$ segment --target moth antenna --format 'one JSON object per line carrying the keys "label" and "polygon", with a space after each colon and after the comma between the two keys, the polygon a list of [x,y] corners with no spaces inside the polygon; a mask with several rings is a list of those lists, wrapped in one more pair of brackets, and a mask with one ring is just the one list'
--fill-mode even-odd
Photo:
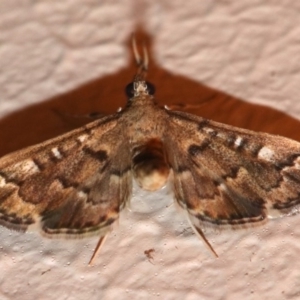
{"label": "moth antenna", "polygon": [[134,81],[144,81],[148,70],[149,61],[149,57],[146,45],[145,46],[145,42],[143,45],[143,58],[141,58],[141,56],[139,53],[137,46],[135,35],[133,33],[132,38],[132,48],[135,60],[138,67],[138,70],[136,75]]}
{"label": "moth antenna", "polygon": [[148,69],[149,61],[149,57],[147,48],[144,42],[143,47],[143,53],[144,57],[143,62],[143,67],[144,71],[147,71]]}
{"label": "moth antenna", "polygon": [[95,258],[99,252],[103,245],[107,237],[107,235],[101,237],[100,238],[95,249],[91,258],[88,264],[90,266],[92,265]]}
{"label": "moth antenna", "polygon": [[140,66],[142,60],[139,54],[137,47],[136,39],[134,34],[132,34],[132,48],[135,60],[137,65]]}

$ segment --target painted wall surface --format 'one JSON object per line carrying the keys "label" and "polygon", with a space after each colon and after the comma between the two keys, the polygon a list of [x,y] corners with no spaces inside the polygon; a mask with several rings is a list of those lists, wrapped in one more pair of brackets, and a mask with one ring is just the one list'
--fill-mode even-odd
{"label": "painted wall surface", "polygon": [[[127,102],[123,89],[132,79],[135,71],[130,46],[131,32],[137,32],[138,41],[146,41],[150,54],[149,80],[157,87],[157,101],[163,105],[177,104],[177,108],[232,125],[286,136],[300,141],[300,100],[300,4],[296,1],[170,1],[110,1],[2,0],[0,6],[0,155],[5,154],[59,135],[87,122],[82,116],[91,112],[112,113]],[[87,265],[97,241],[97,237],[80,240],[49,240],[36,233],[19,233],[0,227],[0,299],[69,299],[189,299],[300,299],[300,263],[298,257],[300,246],[300,215],[292,217],[273,220],[264,226],[240,231],[213,231],[206,234],[219,256],[216,260],[192,231],[184,215],[173,202],[172,194],[167,187],[153,194],[135,188],[130,208],[123,211],[118,222],[103,247],[93,266]]]}

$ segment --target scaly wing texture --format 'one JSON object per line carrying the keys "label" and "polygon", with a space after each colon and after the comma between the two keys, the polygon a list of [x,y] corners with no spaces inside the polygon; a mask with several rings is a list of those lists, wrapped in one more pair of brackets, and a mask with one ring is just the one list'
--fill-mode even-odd
{"label": "scaly wing texture", "polygon": [[283,137],[260,133],[234,127],[207,120],[186,113],[169,111],[168,133],[172,132],[165,139],[169,162],[174,174],[174,191],[176,199],[181,207],[187,209],[192,222],[197,228],[204,223],[222,226],[239,227],[266,221],[268,217],[276,217],[297,212],[300,201],[300,143]]}
{"label": "scaly wing texture", "polygon": [[0,224],[10,228],[25,231],[31,225],[37,224],[41,226],[42,233],[49,236],[58,235],[75,237],[82,235],[100,234],[104,235],[111,225],[118,217],[119,211],[130,197],[132,181],[131,174],[131,164],[127,142],[123,136],[122,129],[118,122],[118,115],[113,115],[99,120],[66,134],[45,142],[8,155],[0,159]]}

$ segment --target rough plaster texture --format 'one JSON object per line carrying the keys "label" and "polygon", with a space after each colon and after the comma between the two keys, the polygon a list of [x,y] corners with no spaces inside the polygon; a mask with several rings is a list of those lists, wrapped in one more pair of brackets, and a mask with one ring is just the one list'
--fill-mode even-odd
{"label": "rough plaster texture", "polygon": [[[99,1],[1,0],[0,5],[0,127],[1,155],[55,136],[76,127],[71,115],[82,115],[91,111],[112,112],[124,104],[123,88],[131,79],[134,73],[128,40],[132,31],[136,31],[146,39],[151,50],[151,67],[148,78],[156,85],[158,101],[163,104],[182,104],[182,109],[229,124],[283,135],[300,140],[299,129],[300,108],[298,96],[300,88],[300,4],[296,1],[259,1],[255,0],[233,1],[133,1]],[[262,227],[241,231],[211,232],[207,236],[220,256],[215,259],[192,232],[185,218],[174,205],[169,190],[166,188],[154,194],[135,189],[131,209],[122,213],[119,222],[107,240],[93,267],[87,265],[98,237],[81,240],[48,240],[35,233],[23,234],[0,228],[0,299],[242,299],[300,299],[300,264],[299,260],[300,216],[275,220]],[[143,251],[154,249],[151,259]],[[252,104],[265,104],[267,107]]]}

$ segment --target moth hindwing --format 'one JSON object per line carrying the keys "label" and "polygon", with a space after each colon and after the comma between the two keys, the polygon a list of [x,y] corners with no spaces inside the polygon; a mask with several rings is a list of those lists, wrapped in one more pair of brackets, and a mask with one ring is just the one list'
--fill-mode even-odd
{"label": "moth hindwing", "polygon": [[5,156],[0,159],[0,224],[10,228],[25,231],[33,225],[38,225],[43,235],[57,237],[62,236],[75,237],[96,234],[100,236],[96,251],[100,248],[109,229],[117,218],[120,211],[130,199],[133,179],[143,188],[152,191],[163,187],[172,173],[172,186],[176,201],[188,214],[193,227],[211,249],[216,254],[202,232],[202,225],[207,224],[225,227],[241,227],[265,222],[268,218],[288,215],[297,212],[300,199],[300,143],[286,138],[238,128],[211,121],[186,113],[167,110],[155,104],[151,85],[146,82],[147,59],[140,60],[134,43],[134,50],[139,68],[133,82],[127,89],[129,100],[124,109],[112,115],[103,117],[83,127],[48,141]]}

